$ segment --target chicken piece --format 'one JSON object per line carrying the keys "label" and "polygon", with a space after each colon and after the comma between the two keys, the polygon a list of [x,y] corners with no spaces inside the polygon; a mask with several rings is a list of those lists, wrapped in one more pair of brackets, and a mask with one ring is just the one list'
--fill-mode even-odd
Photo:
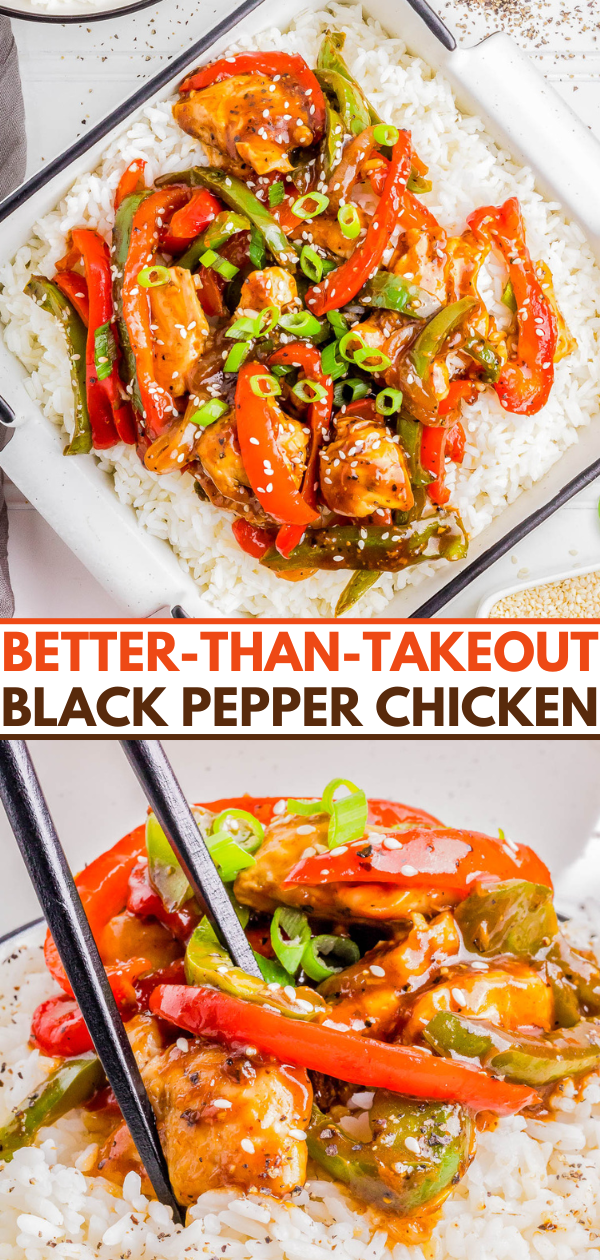
{"label": "chicken piece", "polygon": [[[241,872],[236,879],[234,890],[238,901],[257,910],[272,913],[279,904],[295,906],[318,916],[353,922],[376,922],[386,923],[410,921],[415,913],[431,913],[456,903],[458,898],[445,890],[407,889],[391,884],[370,882],[361,884],[333,883],[314,887],[303,885],[284,887],[285,878],[303,855],[308,845],[312,851],[321,844],[326,852],[329,816],[322,814],[310,818],[285,816],[272,822],[267,829],[254,866]],[[387,831],[371,824],[368,832]],[[310,823],[314,830],[307,836],[306,827]]]}
{"label": "chicken piece", "polygon": [[170,267],[169,272],[169,283],[149,289],[153,343],[154,373],[159,385],[174,397],[180,397],[188,391],[187,375],[202,353],[210,330],[208,323],[199,301],[191,272],[181,267]]}
{"label": "chicken piece", "polygon": [[101,957],[105,966],[130,963],[135,959],[145,959],[148,963],[148,971],[155,971],[167,966],[183,955],[183,948],[166,927],[154,920],[142,920],[127,910],[111,919],[103,929],[98,940]]}
{"label": "chicken piece", "polygon": [[412,1043],[419,1039],[423,1029],[438,1011],[453,1011],[463,1015],[476,1017],[499,1026],[508,1031],[530,1027],[550,1032],[554,1024],[554,1001],[551,988],[546,984],[540,974],[524,963],[502,960],[485,971],[463,964],[451,968],[443,982],[417,995],[408,1009],[401,1036],[403,1042]]}
{"label": "chicken piece", "polygon": [[276,81],[262,74],[249,73],[233,77],[199,90],[192,90],[173,106],[173,116],[183,130],[199,139],[206,151],[210,163],[243,178],[247,176],[251,167],[259,176],[273,171],[287,172],[293,169],[288,155],[294,148],[310,146],[314,138],[311,127],[310,98],[292,75],[281,74]]}
{"label": "chicken piece", "polygon": [[[203,430],[197,443],[196,452],[204,470],[222,495],[237,503],[244,504],[248,502],[250,485],[243,463],[238,441],[235,414],[232,410]],[[297,487],[300,486],[304,470],[309,437],[301,424],[280,412],[278,431],[278,443],[286,464]]]}
{"label": "chicken piece", "polygon": [[355,518],[367,517],[381,509],[398,509],[404,512],[413,505],[414,500],[403,450],[393,437],[383,418],[371,420],[338,413],[335,423],[336,438],[320,451],[320,478],[323,497],[328,507],[338,514]]}
{"label": "chicken piece", "polygon": [[351,967],[331,977],[320,985],[319,991],[333,1006],[331,1018],[367,1035],[386,1039],[393,1033],[405,996],[431,982],[441,966],[460,952],[460,936],[452,914],[445,911],[429,924],[421,915],[416,916],[412,928],[404,938],[397,942],[382,942]]}
{"label": "chicken piece", "polygon": [[272,304],[282,312],[297,304],[298,294],[296,282],[293,276],[282,267],[273,266],[260,270],[253,271],[243,283],[238,306],[235,313],[234,319],[251,312],[257,313]]}
{"label": "chicken piece", "polygon": [[443,229],[428,229],[411,229],[407,230],[401,243],[402,255],[393,262],[392,269],[395,274],[402,275],[434,297],[443,305],[447,302],[446,291],[447,247],[446,234]]}
{"label": "chicken piece", "polygon": [[175,471],[182,471],[193,457],[195,445],[199,432],[198,426],[190,421],[190,415],[197,410],[197,403],[189,403],[184,415],[175,420],[168,429],[151,443],[144,455],[144,463],[147,469],[158,474],[166,474]]}
{"label": "chicken piece", "polygon": [[233,1187],[245,1192],[260,1190],[280,1198],[305,1181],[307,1146],[293,1131],[307,1128],[312,1104],[312,1090],[305,1069],[280,1064],[275,1060],[232,1050],[194,1038],[185,1052],[176,1044],[151,1060],[143,1070],[143,1079],[158,1120],[159,1131],[175,1195],[182,1204],[191,1205],[206,1190]]}
{"label": "chicken piece", "polygon": [[[350,257],[361,242],[361,237],[349,238],[343,234],[337,217],[322,214],[309,221],[304,221],[295,228],[290,239],[301,239],[306,243],[320,248],[345,259]],[[369,217],[359,205],[354,205],[360,220],[361,230],[368,226]]]}

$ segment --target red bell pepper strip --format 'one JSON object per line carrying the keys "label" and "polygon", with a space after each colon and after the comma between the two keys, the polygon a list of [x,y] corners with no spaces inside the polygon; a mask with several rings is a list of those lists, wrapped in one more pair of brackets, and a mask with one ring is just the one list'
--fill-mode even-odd
{"label": "red bell pepper strip", "polygon": [[37,1048],[50,1057],[68,1057],[83,1054],[93,1049],[93,1043],[78,1005],[74,999],[63,993],[40,1004],[34,1012],[31,1028],[31,1040]]}
{"label": "red bell pepper strip", "polygon": [[87,328],[89,324],[89,298],[87,284],[87,280],[76,272],[71,270],[64,270],[55,274],[52,281],[72,303]]}
{"label": "red bell pepper strip", "polygon": [[[441,825],[437,819],[421,809],[400,803],[378,798],[368,799],[368,823],[392,828],[398,824],[410,821]],[[245,809],[256,817],[266,826],[275,818],[274,807],[283,797],[255,797],[248,794],[240,797],[223,799],[204,803],[203,807],[217,814],[228,808],[240,808]]]}
{"label": "red bell pepper strip", "polygon": [[[129,889],[129,877],[134,867],[145,852],[145,826],[141,825],[125,836],[110,849],[92,862],[74,879],[78,890],[96,942],[100,945],[102,930],[111,918],[120,913],[126,905]],[[44,952],[46,966],[65,993],[72,997],[72,991],[50,931],[45,939]]]}
{"label": "red bell pepper strip", "polygon": [[445,471],[445,461],[447,457],[459,465],[463,460],[466,440],[464,430],[461,423],[457,421],[449,427],[439,426],[423,426],[421,440],[420,461],[424,469],[434,476],[434,481],[427,487],[429,496],[433,502],[439,505],[445,504],[450,499],[450,492],[444,483]]}
{"label": "red bell pepper strip", "polygon": [[344,882],[366,882],[389,883],[407,888],[443,889],[460,898],[467,897],[474,878],[497,880],[517,878],[552,887],[551,874],[539,857],[528,846],[507,844],[481,833],[418,824],[403,833],[394,833],[400,847],[389,849],[372,835],[352,843],[338,854],[335,849],[325,854],[301,859],[293,868],[284,881],[285,885],[316,885]]}
{"label": "red bell pepper strip", "polygon": [[270,52],[257,51],[239,54],[218,60],[196,71],[182,82],[179,89],[180,93],[201,89],[241,74],[250,73],[272,76],[292,76],[300,85],[314,107],[314,112],[310,114],[310,127],[316,144],[325,132],[326,110],[324,97],[320,84],[304,59],[298,54],[290,54],[278,51]]}
{"label": "red bell pepper strip", "polygon": [[273,544],[273,536],[268,531],[253,525],[241,518],[236,518],[232,525],[232,532],[237,543],[244,552],[254,558],[261,559],[271,548]]}
{"label": "red bell pepper strip", "polygon": [[116,360],[112,363],[109,375],[103,380],[99,380],[95,360],[95,334],[97,329],[108,323],[114,329],[114,316],[110,252],[107,244],[97,232],[86,229],[74,229],[73,234],[73,245],[81,254],[85,268],[89,301],[89,315],[86,354],[88,408],[90,416],[94,447],[101,448],[114,444],[119,438],[132,445],[136,439],[136,429],[131,405],[123,394]]}
{"label": "red bell pepper strip", "polygon": [[411,149],[410,132],[401,132],[393,148],[391,161],[380,200],[369,225],[365,239],[345,262],[318,284],[308,290],[305,300],[307,306],[318,316],[343,306],[354,297],[378,267],[399,219],[402,209],[402,199],[411,167]]}
{"label": "red bell pepper strip", "polygon": [[[309,406],[308,423],[311,430],[310,446],[301,493],[304,500],[313,509],[317,509],[317,485],[319,448],[329,431],[333,404],[333,379],[322,372],[321,355],[315,347],[300,341],[283,346],[272,354],[268,361],[270,365],[293,365],[301,368],[306,379],[313,380],[325,388],[326,395]],[[286,559],[303,537],[304,525],[283,525],[277,534],[276,548]]]}
{"label": "red bell pepper strip", "polygon": [[126,907],[129,912],[140,918],[155,918],[170,930],[174,937],[186,943],[201,917],[193,902],[185,903],[180,910],[170,912],[166,908],[160,896],[150,884],[147,861],[141,860],[131,873],[129,881],[129,891]]}
{"label": "red bell pepper strip", "polygon": [[477,389],[474,383],[467,379],[451,381],[448,392],[445,398],[441,400],[438,406],[438,417],[444,417],[457,407],[463,398],[468,404],[474,402],[477,396]]}
{"label": "red bell pepper strip", "polygon": [[150,302],[147,289],[138,284],[138,273],[152,263],[159,237],[160,223],[189,200],[192,192],[188,187],[169,186],[145,198],[138,207],[133,218],[130,244],[124,270],[122,293],[123,314],[136,364],[137,377],[147,433],[153,440],[162,434],[172,421],[174,408],[170,394],[158,385],[154,374],[153,343],[150,321]]}
{"label": "red bell pepper strip", "polygon": [[205,189],[196,189],[186,204],[174,213],[168,225],[161,235],[161,245],[168,252],[174,254],[187,248],[192,242],[216,216],[222,210],[222,205],[214,195]]}
{"label": "red bell pepper strip", "polygon": [[124,199],[131,194],[142,190],[145,182],[144,177],[146,166],[146,162],[142,159],[138,158],[133,160],[122,174],[118,184],[115,196],[115,210],[117,210]]}
{"label": "red bell pepper strip", "polygon": [[265,368],[257,363],[246,363],[240,368],[236,387],[235,404],[238,440],[244,466],[254,493],[263,507],[274,520],[282,524],[308,525],[317,519],[317,514],[305,501],[297,489],[277,442],[277,434],[281,412],[272,398],[262,398],[253,393],[251,383],[255,378],[267,375]]}
{"label": "red bell pepper strip", "polygon": [[292,1020],[260,1006],[243,1001],[212,989],[186,986],[158,986],[150,998],[150,1012],[198,1036],[244,1047],[250,1045],[282,1062],[329,1074],[345,1081],[371,1088],[383,1088],[409,1097],[458,1102],[474,1111],[489,1110],[499,1114],[512,1114],[539,1100],[535,1090],[494,1079],[480,1068],[424,1054],[417,1049],[367,1039],[353,1032],[341,1032],[321,1024]]}
{"label": "red bell pepper strip", "polygon": [[506,362],[494,387],[502,406],[510,412],[528,415],[537,413],[547,402],[554,380],[554,361],[558,332],[556,316],[542,289],[526,243],[524,225],[518,198],[511,198],[500,207],[481,207],[472,214],[466,222],[479,239],[490,240],[504,256],[517,305],[518,333],[517,358]]}

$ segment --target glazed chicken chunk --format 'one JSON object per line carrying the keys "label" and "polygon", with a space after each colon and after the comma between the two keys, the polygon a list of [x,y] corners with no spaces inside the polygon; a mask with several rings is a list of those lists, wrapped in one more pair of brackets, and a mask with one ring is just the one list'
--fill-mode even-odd
{"label": "glazed chicken chunk", "polygon": [[[242,459],[237,436],[235,414],[232,410],[202,431],[196,446],[196,454],[204,469],[222,495],[236,502],[243,503],[247,502],[250,483]],[[304,469],[309,436],[299,422],[287,416],[278,408],[278,445],[296,485],[300,485]]]}
{"label": "glazed chicken chunk", "polygon": [[239,302],[234,318],[250,312],[259,312],[272,304],[280,310],[284,311],[296,305],[298,297],[297,285],[293,275],[282,267],[273,266],[252,272],[242,285]]}
{"label": "glazed chicken chunk", "polygon": [[259,73],[250,73],[232,77],[199,90],[192,90],[173,106],[174,117],[183,130],[199,139],[205,148],[211,165],[221,167],[238,176],[247,175],[249,167],[260,176],[273,171],[287,172],[293,169],[288,154],[292,149],[309,146],[314,138],[310,123],[310,100],[293,76],[281,74],[276,81]]}
{"label": "glazed chicken chunk", "polygon": [[392,435],[384,420],[370,420],[340,413],[335,417],[336,438],[320,452],[321,485],[323,496],[328,507],[339,514],[356,518],[367,517],[381,509],[398,509],[404,511],[410,508],[414,502],[409,475],[403,451]]}
{"label": "glazed chicken chunk", "polygon": [[[359,884],[335,883],[312,887],[307,885],[285,886],[286,878],[308,848],[312,851],[326,851],[329,816],[323,814],[310,817],[285,816],[272,822],[267,829],[254,866],[239,873],[235,883],[235,895],[239,902],[259,911],[271,912],[280,904],[291,905],[324,917],[334,917],[351,922],[406,922],[416,913],[432,913],[445,906],[455,904],[457,897],[447,890],[405,889],[397,885],[372,882]],[[385,832],[384,828],[370,826],[369,832]],[[307,835],[306,828],[310,824],[314,829]]]}
{"label": "glazed chicken chunk", "polygon": [[155,376],[159,385],[176,397],[184,396],[188,389],[188,373],[202,354],[209,332],[209,326],[197,295],[192,274],[189,270],[176,266],[169,268],[169,283],[149,289],[153,338],[153,352]]}
{"label": "glazed chicken chunk", "polygon": [[406,1012],[406,1019],[402,1032],[402,1040],[410,1045],[418,1039],[422,1030],[439,1011],[452,1011],[486,1021],[511,1032],[520,1028],[534,1028],[550,1031],[554,1020],[554,1003],[552,991],[539,973],[525,963],[504,960],[489,965],[487,970],[475,969],[463,963],[450,968],[444,981],[416,995]]}

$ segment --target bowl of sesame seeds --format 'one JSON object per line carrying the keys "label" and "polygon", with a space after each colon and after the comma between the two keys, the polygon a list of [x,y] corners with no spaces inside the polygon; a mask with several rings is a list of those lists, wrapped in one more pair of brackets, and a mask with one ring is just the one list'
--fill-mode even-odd
{"label": "bowl of sesame seeds", "polygon": [[596,563],[569,571],[527,580],[486,597],[478,608],[477,617],[481,619],[509,619],[513,620],[536,619],[569,619],[578,618],[595,619],[600,618],[600,560]]}

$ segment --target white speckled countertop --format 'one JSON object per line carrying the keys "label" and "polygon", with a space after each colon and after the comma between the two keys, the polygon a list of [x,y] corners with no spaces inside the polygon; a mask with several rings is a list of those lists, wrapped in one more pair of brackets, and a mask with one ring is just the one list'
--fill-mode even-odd
{"label": "white speckled countertop", "polygon": [[[160,4],[128,17],[84,25],[55,26],[14,20],[13,25],[19,50],[27,119],[29,175],[67,146],[193,40],[206,24],[207,6],[220,18],[225,6],[201,0],[163,0]],[[600,8],[597,0],[586,0],[566,6],[559,0],[438,0],[434,6],[464,45],[471,45],[499,28],[511,34],[600,138]],[[9,487],[10,521],[10,556],[17,616],[114,616],[122,612],[32,509]],[[595,482],[448,605],[444,616],[473,617],[483,597],[520,579],[600,562],[600,523],[597,510],[600,484]]]}

